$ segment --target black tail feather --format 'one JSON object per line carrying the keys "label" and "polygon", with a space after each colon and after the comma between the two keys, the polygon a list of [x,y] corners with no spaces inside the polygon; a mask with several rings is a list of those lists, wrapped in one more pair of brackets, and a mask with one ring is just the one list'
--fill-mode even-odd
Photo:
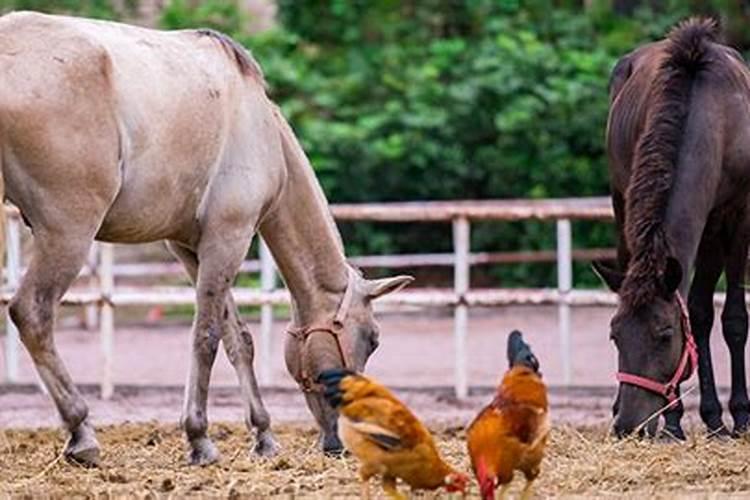
{"label": "black tail feather", "polygon": [[331,407],[338,408],[343,404],[343,394],[339,384],[345,377],[356,374],[352,370],[340,368],[325,370],[319,374],[317,381],[324,386],[323,396]]}
{"label": "black tail feather", "polygon": [[507,345],[507,353],[509,365],[512,367],[520,365],[526,366],[538,373],[540,365],[538,360],[531,350],[530,346],[524,342],[521,332],[515,330],[508,336]]}

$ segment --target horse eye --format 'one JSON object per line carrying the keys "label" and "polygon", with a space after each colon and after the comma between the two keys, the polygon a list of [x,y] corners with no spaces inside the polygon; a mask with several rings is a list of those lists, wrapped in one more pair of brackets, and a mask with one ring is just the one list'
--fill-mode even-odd
{"label": "horse eye", "polygon": [[379,346],[379,332],[376,328],[371,330],[369,329],[362,331],[363,338],[367,339],[368,345],[368,349],[370,354],[376,350]]}
{"label": "horse eye", "polygon": [[674,328],[671,326],[665,326],[667,327],[660,328],[657,333],[657,337],[661,339],[666,340],[672,337],[674,333]]}
{"label": "horse eye", "polygon": [[367,337],[368,341],[368,350],[371,355],[379,346],[379,336],[377,332],[375,331],[371,331]]}

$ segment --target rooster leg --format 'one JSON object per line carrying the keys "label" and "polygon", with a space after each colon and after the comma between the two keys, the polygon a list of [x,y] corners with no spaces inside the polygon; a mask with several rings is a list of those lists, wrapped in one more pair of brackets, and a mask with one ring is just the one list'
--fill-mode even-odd
{"label": "rooster leg", "polygon": [[397,481],[395,477],[389,476],[384,476],[382,483],[384,492],[393,500],[408,500],[406,496],[400,493],[397,488]]}
{"label": "rooster leg", "polygon": [[360,485],[360,498],[363,500],[370,500],[369,480],[361,480]]}
{"label": "rooster leg", "polygon": [[532,498],[533,494],[533,479],[529,480],[527,480],[526,484],[521,494],[521,500],[529,500]]}
{"label": "rooster leg", "polygon": [[377,472],[363,463],[360,467],[359,473],[361,482],[361,491],[360,495],[363,500],[370,500],[369,482],[371,477]]}

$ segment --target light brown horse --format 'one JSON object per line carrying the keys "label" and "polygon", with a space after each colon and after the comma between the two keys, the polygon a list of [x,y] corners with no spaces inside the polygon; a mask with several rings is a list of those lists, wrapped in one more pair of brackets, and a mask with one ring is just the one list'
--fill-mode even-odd
{"label": "light brown horse", "polygon": [[237,373],[244,399],[246,424],[257,429],[255,451],[264,456],[277,450],[253,370],[253,338],[240,320],[230,289],[255,232],[260,231],[272,251],[293,298],[292,334],[287,341],[286,361],[291,374],[307,389],[307,402],[321,429],[321,441],[327,451],[341,448],[335,432],[335,416],[311,382],[321,370],[346,365],[361,370],[377,345],[378,331],[370,301],[411,282],[409,276],[367,281],[346,264],[341,240],[317,180],[290,127],[267,96],[260,68],[245,50],[225,36],[208,30],[161,32],[114,23],[25,12],[0,17],[0,157],[6,197],[19,207],[34,235],[34,249],[27,273],[10,305],[10,314],[71,436],[65,449],[66,456],[89,465],[98,462],[99,448],[86,406],[54,347],[53,328],[56,306],[81,268],[93,239],[127,244],[163,240],[184,265],[196,287],[197,309],[192,330],[192,354],[186,386],[182,423],[190,446],[189,461],[194,464],[211,463],[219,456],[207,433],[207,393],[211,369],[220,341]]}

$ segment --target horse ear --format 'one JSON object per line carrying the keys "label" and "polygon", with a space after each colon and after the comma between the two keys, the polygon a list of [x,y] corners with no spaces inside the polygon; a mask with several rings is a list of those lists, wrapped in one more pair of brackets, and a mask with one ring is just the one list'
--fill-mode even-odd
{"label": "horse ear", "polygon": [[401,275],[395,277],[385,278],[374,280],[368,280],[366,286],[366,294],[369,299],[375,299],[387,294],[398,291],[414,281],[414,277],[407,275]]}
{"label": "horse ear", "polygon": [[673,257],[667,257],[667,261],[663,279],[663,283],[666,294],[670,296],[678,289],[683,277],[683,271],[682,266],[678,260]]}
{"label": "horse ear", "polygon": [[618,293],[624,279],[624,274],[607,266],[601,261],[594,261],[592,264],[593,271],[598,275],[611,291]]}

